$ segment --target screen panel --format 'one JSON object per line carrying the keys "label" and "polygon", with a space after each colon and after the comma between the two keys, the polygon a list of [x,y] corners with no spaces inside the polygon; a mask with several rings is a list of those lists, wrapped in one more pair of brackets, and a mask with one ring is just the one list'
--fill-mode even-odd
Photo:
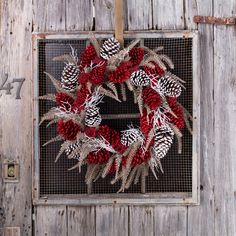
{"label": "screen panel", "polygon": [[[39,160],[40,170],[39,182],[40,186],[40,195],[61,194],[87,194],[87,187],[84,181],[85,169],[80,174],[78,170],[68,171],[69,168],[76,164],[76,160],[68,160],[65,155],[61,156],[57,163],[53,163],[60,147],[60,143],[56,143],[43,147],[43,143],[47,142],[50,138],[56,136],[56,128],[54,124],[46,129],[46,122],[40,126],[39,132],[40,134],[40,162]],[[188,131],[184,129],[183,134],[183,150],[182,154],[177,154],[177,142],[176,139],[167,155],[162,161],[162,165],[164,170],[164,174],[159,173],[157,181],[150,172],[146,180],[146,193],[182,192],[190,193],[192,190],[192,138]],[[144,45],[150,48],[155,48],[159,46],[164,46],[163,53],[167,55],[172,59],[175,66],[173,73],[186,81],[185,88],[179,100],[192,114],[192,99],[193,95],[192,82],[193,78],[192,69],[193,64],[192,59],[192,38],[144,38],[142,41]],[[56,79],[60,79],[64,64],[61,62],[52,61],[53,57],[71,52],[71,46],[76,49],[79,56],[86,46],[86,39],[70,40],[46,39],[41,39],[38,43],[38,61],[39,95],[43,95],[48,93],[52,93],[55,91],[51,83],[45,77],[45,71],[53,75]],[[106,98],[105,102],[101,105],[101,113],[106,114],[127,113],[138,113],[137,105],[134,104],[132,94],[129,93],[127,102],[120,104],[113,100]],[[116,193],[120,187],[120,183],[113,185],[109,184],[113,176],[108,176],[107,178],[99,180],[93,184],[92,193],[97,194],[107,194]],[[118,131],[124,129],[130,124],[139,125],[139,119],[128,119],[103,120],[103,124],[107,124]],[[41,116],[53,106],[53,103],[48,101],[39,101],[39,115]],[[141,193],[141,185],[139,184],[130,187],[125,193]]]}

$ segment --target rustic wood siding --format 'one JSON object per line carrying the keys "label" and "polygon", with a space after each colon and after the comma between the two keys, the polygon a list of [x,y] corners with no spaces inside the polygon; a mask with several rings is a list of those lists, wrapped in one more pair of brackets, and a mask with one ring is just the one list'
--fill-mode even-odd
{"label": "rustic wood siding", "polygon": [[[197,236],[201,235],[234,236],[236,232],[236,142],[236,46],[235,27],[229,26],[195,25],[192,20],[194,15],[232,16],[236,14],[236,0],[154,0],[150,1],[144,0],[128,1],[124,2],[125,16],[125,30],[178,29],[198,29],[200,34],[201,114],[201,206],[167,206],[163,205],[149,206],[100,206],[92,207],[52,206],[36,206],[35,211],[35,235],[48,235],[52,236],[69,235],[165,235],[192,235]],[[31,32],[44,31],[55,32],[77,30],[112,30],[114,25],[113,15],[114,7],[114,0],[95,0],[95,23],[92,18],[92,0],[85,1],[67,0],[32,0],[0,0],[0,54],[1,58],[0,75],[2,79],[4,74],[8,72],[10,80],[15,77],[23,77],[27,79],[22,87],[22,100],[15,100],[13,96],[3,94],[0,98],[0,151],[1,155],[0,164],[4,156],[20,162],[20,182],[16,184],[3,183],[0,178],[0,235],[3,235],[3,228],[9,226],[21,226],[21,235],[31,235],[32,230],[31,183],[32,134],[32,105],[31,36]]]}

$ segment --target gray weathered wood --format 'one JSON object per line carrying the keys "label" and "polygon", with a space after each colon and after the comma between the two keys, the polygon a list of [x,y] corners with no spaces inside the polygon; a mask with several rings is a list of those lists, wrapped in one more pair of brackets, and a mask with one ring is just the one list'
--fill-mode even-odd
{"label": "gray weathered wood", "polygon": [[109,206],[97,206],[96,209],[96,236],[108,236],[113,235],[117,236],[121,235],[124,236],[128,235],[128,206],[124,207],[120,206],[121,207]]}
{"label": "gray weathered wood", "polygon": [[37,1],[39,0],[33,0],[33,22],[34,22],[33,26],[33,30],[37,32],[50,31],[66,30],[66,0],[52,0],[54,1],[43,0]]}
{"label": "gray weathered wood", "polygon": [[134,0],[130,1],[127,1],[127,14],[128,30],[145,30],[152,29],[153,25],[152,18],[152,4],[151,6],[152,1],[140,0]]}
{"label": "gray weathered wood", "polygon": [[67,236],[67,211],[66,206],[51,206],[43,207],[45,206],[40,206],[39,208],[38,206],[35,215],[35,236],[46,236],[44,235],[51,236]]}
{"label": "gray weathered wood", "polygon": [[91,236],[96,235],[96,233],[95,228],[96,230],[95,221],[95,207],[68,207],[68,235],[72,235],[81,236],[87,235]]}
{"label": "gray weathered wood", "polygon": [[153,21],[154,29],[169,29],[167,30],[174,29],[184,29],[184,1],[182,0],[175,1],[169,0],[153,0]]}
{"label": "gray weathered wood", "polygon": [[153,207],[149,207],[141,206],[138,207],[134,206],[130,206],[129,209],[129,218],[130,216],[129,223],[129,227],[130,235],[141,236],[153,236],[154,234],[154,221],[156,221],[156,219],[154,219],[154,212]]}
{"label": "gray weathered wood", "polygon": [[[179,236],[188,235],[187,232],[187,223],[186,225],[187,219],[187,212],[185,208],[186,207],[164,207],[156,206],[158,207],[154,207],[154,229],[155,235]],[[188,234],[190,235],[188,236],[192,235],[194,234]]]}
{"label": "gray weathered wood", "polygon": [[[114,31],[114,15],[115,1],[113,0],[96,0],[95,2],[94,0],[95,16],[95,30],[110,30]],[[127,28],[127,6],[126,1],[124,1],[123,6],[123,18],[124,30],[128,29]]]}
{"label": "gray weathered wood", "polygon": [[[214,89],[215,107],[214,111],[215,121],[215,160],[214,164],[215,182],[214,192],[215,206],[215,236],[226,235],[231,236],[236,235],[236,230],[235,226],[236,218],[236,214],[234,206],[236,202],[235,193],[236,186],[235,182],[236,170],[234,169],[236,161],[235,155],[236,151],[235,139],[236,127],[236,75],[236,60],[235,27],[215,26],[214,29]],[[236,6],[236,2],[233,0],[226,1],[220,0],[216,0],[214,3],[214,16],[231,16],[231,14],[235,14]]]}
{"label": "gray weathered wood", "polygon": [[112,0],[98,0],[94,2],[95,8],[95,29],[98,30],[114,30],[114,1]]}
{"label": "gray weathered wood", "polygon": [[22,77],[26,79],[21,91],[22,100],[16,100],[15,96],[17,84],[11,91],[12,95],[6,95],[6,91],[1,91],[0,104],[0,169],[5,158],[6,159],[18,161],[20,166],[20,179],[18,183],[4,183],[1,176],[2,169],[0,171],[0,235],[3,235],[4,227],[20,227],[21,235],[31,235],[31,229],[32,225],[31,220],[31,214],[32,210],[31,205],[31,164],[32,142],[32,131],[31,127],[32,121],[32,116],[31,101],[32,97],[31,64],[31,44],[29,39],[31,38],[32,8],[31,2],[27,5],[25,1],[15,0],[1,1],[1,11],[0,40],[1,44],[0,51],[1,62],[0,71],[1,84],[5,73],[8,73],[10,83],[13,78]]}
{"label": "gray weathered wood", "polygon": [[[188,235],[205,235],[207,231],[207,235],[214,235],[214,169],[213,169],[215,157],[214,144],[214,86],[213,63],[213,26],[209,25],[199,25],[198,29],[200,35],[199,39],[200,51],[200,65],[201,93],[201,133],[200,137],[201,143],[201,166],[200,170],[202,191],[201,192],[200,207],[188,207]],[[202,0],[198,1],[188,1],[186,10],[187,20],[187,29],[195,28],[196,26],[192,22],[193,15],[212,15],[212,1],[207,1]]]}
{"label": "gray weathered wood", "polygon": [[67,0],[66,5],[66,30],[70,31],[77,30],[92,30],[93,24],[93,1],[91,0],[82,1],[74,0]]}

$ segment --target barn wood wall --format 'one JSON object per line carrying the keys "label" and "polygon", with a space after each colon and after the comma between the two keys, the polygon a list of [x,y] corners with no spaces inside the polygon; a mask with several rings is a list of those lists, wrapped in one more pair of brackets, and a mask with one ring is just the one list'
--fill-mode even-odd
{"label": "barn wood wall", "polygon": [[[236,4],[235,0],[180,0],[176,1],[166,0],[137,0],[129,1],[125,0],[124,7],[125,30],[178,29],[198,29],[200,34],[201,110],[201,206],[167,206],[163,205],[149,206],[98,206],[94,207],[48,206],[37,206],[35,229],[36,235],[97,235],[168,235],[220,235],[236,235],[236,160],[235,156],[236,150],[235,139],[236,127],[236,62],[235,27],[229,26],[197,25],[192,22],[193,15],[235,16]],[[21,226],[21,235],[31,235],[32,227],[31,188],[32,126],[32,78],[31,33],[41,31],[53,32],[79,30],[112,30],[114,25],[113,15],[114,9],[114,0],[95,0],[95,26],[92,17],[92,0],[81,1],[73,0],[0,0],[0,34],[1,58],[0,75],[2,79],[5,72],[11,77],[25,77],[26,81],[23,86],[21,100],[15,100],[13,96],[3,94],[0,98],[0,142],[1,164],[4,157],[20,161],[20,182],[16,184],[6,184],[0,178],[0,235],[4,234],[2,229],[7,226]]]}

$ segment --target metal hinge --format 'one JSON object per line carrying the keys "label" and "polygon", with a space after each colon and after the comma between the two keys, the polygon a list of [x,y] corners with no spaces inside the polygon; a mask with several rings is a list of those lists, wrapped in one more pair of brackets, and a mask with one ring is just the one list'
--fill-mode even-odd
{"label": "metal hinge", "polygon": [[221,17],[205,16],[194,16],[193,20],[195,23],[206,24],[212,24],[229,25],[236,25],[236,17]]}

